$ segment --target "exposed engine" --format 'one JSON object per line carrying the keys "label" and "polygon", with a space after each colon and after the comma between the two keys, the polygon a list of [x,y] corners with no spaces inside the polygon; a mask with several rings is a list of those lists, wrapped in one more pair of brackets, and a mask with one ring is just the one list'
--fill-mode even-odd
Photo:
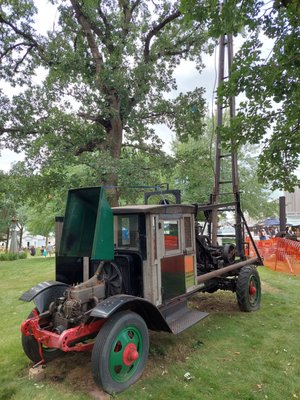
{"label": "exposed engine", "polygon": [[196,238],[197,264],[197,275],[199,275],[218,269],[222,268],[227,265],[233,264],[235,261],[236,253],[236,249],[234,244],[226,244],[222,246],[212,246],[208,237],[199,235]]}
{"label": "exposed engine", "polygon": [[122,293],[122,277],[118,267],[116,264],[108,261],[102,261],[99,265],[94,275],[87,281],[71,287],[67,289],[64,296],[60,297],[50,304],[49,309],[50,314],[52,317],[54,331],[60,333],[69,328],[83,322],[85,323],[89,317],[89,311],[97,305],[100,301],[109,296]]}

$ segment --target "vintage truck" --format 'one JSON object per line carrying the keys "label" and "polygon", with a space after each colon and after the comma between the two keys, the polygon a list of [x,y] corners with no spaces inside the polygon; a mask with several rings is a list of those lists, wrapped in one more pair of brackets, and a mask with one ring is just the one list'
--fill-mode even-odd
{"label": "vintage truck", "polygon": [[[57,218],[56,239],[56,280],[40,283],[23,294],[20,299],[24,301],[33,301],[35,305],[31,313],[21,326],[23,350],[36,365],[47,362],[64,352],[92,350],[92,371],[96,384],[109,393],[117,393],[127,388],[138,380],[144,369],[149,351],[149,337],[148,330],[161,331],[177,334],[209,315],[188,307],[188,298],[198,292],[213,292],[219,289],[235,292],[241,311],[255,311],[260,307],[261,285],[256,266],[263,263],[259,256],[249,259],[245,254],[243,241],[243,249],[238,255],[233,242],[213,246],[209,237],[198,232],[196,224],[197,213],[203,210],[208,219],[213,205],[186,205],[182,204],[136,205],[111,208],[107,202],[104,187],[93,187],[69,190],[64,218]],[[222,210],[223,205],[219,203],[218,210]]]}

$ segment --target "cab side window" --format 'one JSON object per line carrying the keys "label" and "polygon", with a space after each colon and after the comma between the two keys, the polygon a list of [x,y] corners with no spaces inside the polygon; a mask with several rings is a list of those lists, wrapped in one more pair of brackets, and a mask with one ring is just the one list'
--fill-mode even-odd
{"label": "cab side window", "polygon": [[164,240],[165,250],[166,252],[179,250],[180,246],[179,245],[179,223],[178,219],[173,221],[164,221],[163,223],[164,235]]}

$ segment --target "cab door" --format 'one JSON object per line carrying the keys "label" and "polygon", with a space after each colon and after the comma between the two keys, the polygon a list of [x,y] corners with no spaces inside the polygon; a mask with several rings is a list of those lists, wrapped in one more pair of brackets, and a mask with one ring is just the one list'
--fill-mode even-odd
{"label": "cab door", "polygon": [[196,283],[196,263],[193,226],[193,220],[191,215],[184,215],[172,217],[160,218],[159,224],[160,232],[161,256],[160,260],[161,272],[161,284],[162,298],[163,302],[186,293],[194,287]]}

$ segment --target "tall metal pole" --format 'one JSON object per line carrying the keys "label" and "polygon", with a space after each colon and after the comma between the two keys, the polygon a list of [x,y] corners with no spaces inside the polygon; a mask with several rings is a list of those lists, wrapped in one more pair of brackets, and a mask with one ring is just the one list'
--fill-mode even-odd
{"label": "tall metal pole", "polygon": [[[239,180],[238,171],[237,150],[235,140],[231,138],[231,155],[232,169],[231,167],[232,175],[232,186],[234,197],[236,202],[235,211],[235,225],[236,243],[236,247],[237,253],[242,259],[245,257],[244,250],[243,239],[242,222],[240,206]],[[228,34],[228,75],[230,80],[231,75],[231,71],[233,60],[233,39],[232,34]],[[235,97],[231,96],[229,100],[230,110],[230,120],[235,117],[236,113],[235,101]]]}
{"label": "tall metal pole", "polygon": [[[221,137],[219,129],[223,123],[223,114],[222,110],[223,106],[223,101],[218,101],[217,106],[217,128],[215,144],[215,173],[214,186],[212,198],[212,203],[215,204],[219,202],[220,187],[221,167]],[[226,36],[222,35],[219,41],[219,54],[218,77],[218,86],[219,88],[224,79],[225,52],[225,37]],[[218,209],[212,211],[212,227],[211,231],[212,239],[212,243],[215,247],[217,244],[218,214]]]}

